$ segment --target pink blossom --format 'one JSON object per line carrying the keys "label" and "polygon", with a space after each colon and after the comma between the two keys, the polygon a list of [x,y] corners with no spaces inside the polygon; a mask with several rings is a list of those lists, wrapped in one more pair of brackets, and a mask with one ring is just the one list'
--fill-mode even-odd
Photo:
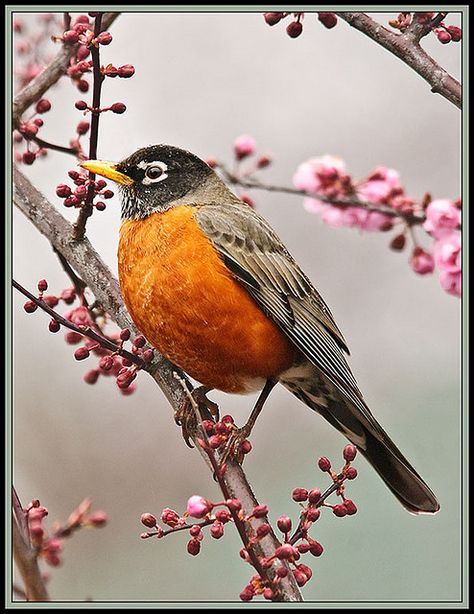
{"label": "pink blossom", "polygon": [[445,271],[451,273],[456,273],[461,271],[461,240],[459,232],[454,231],[435,242],[434,250],[435,260],[440,271]]}
{"label": "pink blossom", "polygon": [[326,155],[321,157],[311,159],[299,165],[293,177],[293,184],[299,189],[309,192],[317,193],[327,187],[328,183],[332,184],[343,175],[345,168],[344,160],[330,155]]}
{"label": "pink blossom", "polygon": [[236,156],[239,160],[252,154],[255,152],[256,144],[255,140],[252,136],[246,135],[242,135],[237,138],[234,142],[234,150]]}
{"label": "pink blossom", "polygon": [[410,262],[411,268],[417,273],[421,275],[427,274],[433,272],[435,265],[434,259],[432,255],[419,246],[418,246],[414,248]]}
{"label": "pink blossom", "polygon": [[194,495],[189,498],[187,505],[187,511],[189,515],[194,518],[202,518],[208,514],[213,508],[213,504],[202,497],[198,495]]}
{"label": "pink blossom", "polygon": [[459,297],[461,296],[462,288],[462,276],[461,271],[452,272],[445,270],[441,270],[439,279],[441,287],[448,293]]}
{"label": "pink blossom", "polygon": [[456,207],[452,201],[445,199],[439,199],[431,202],[426,209],[426,220],[423,225],[424,229],[438,239],[458,228],[461,222],[461,211]]}
{"label": "pink blossom", "polygon": [[377,203],[385,203],[393,190],[400,190],[399,174],[396,170],[383,167],[378,167],[365,182],[358,186],[357,191],[357,196],[362,200]]}

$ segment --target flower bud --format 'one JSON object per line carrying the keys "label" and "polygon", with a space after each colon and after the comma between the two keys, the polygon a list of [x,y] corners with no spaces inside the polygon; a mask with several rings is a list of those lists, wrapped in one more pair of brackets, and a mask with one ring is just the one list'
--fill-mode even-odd
{"label": "flower bud", "polygon": [[436,30],[436,35],[438,39],[441,43],[445,44],[449,43],[452,39],[451,34],[448,32],[444,30]]}
{"label": "flower bud", "polygon": [[79,33],[74,30],[69,30],[64,32],[63,37],[62,37],[64,42],[68,44],[74,44],[78,42],[79,40]]}
{"label": "flower bud", "polygon": [[399,234],[392,239],[389,245],[392,250],[397,251],[402,251],[406,244],[406,239],[405,234]]}
{"label": "flower bud", "polygon": [[49,323],[48,327],[50,332],[53,333],[55,333],[59,331],[60,329],[60,324],[54,319],[52,319]]}
{"label": "flower bud", "polygon": [[295,488],[292,492],[292,497],[294,501],[298,502],[302,502],[307,500],[308,498],[308,492],[306,489],[302,488]]}
{"label": "flower bud", "polygon": [[234,140],[234,152],[237,159],[240,160],[254,153],[256,145],[254,138],[248,135],[243,135]]}
{"label": "flower bud", "polygon": [[88,358],[90,353],[88,348],[83,346],[79,348],[74,352],[74,356],[76,360],[80,361],[85,359]]}
{"label": "flower bud", "polygon": [[263,523],[257,527],[256,532],[257,537],[260,538],[267,536],[271,531],[271,526],[267,523]]}
{"label": "flower bud", "polygon": [[190,555],[195,556],[200,553],[200,542],[198,539],[194,538],[188,542],[187,547],[187,551]]}
{"label": "flower bud", "polygon": [[455,42],[459,42],[461,40],[462,36],[462,29],[456,26],[452,25],[446,27],[447,32],[451,35],[451,40]]}
{"label": "flower bud", "polygon": [[75,108],[81,111],[83,111],[87,109],[88,107],[87,103],[83,100],[79,100],[75,102]]}
{"label": "flower bud", "polygon": [[91,385],[95,384],[97,382],[99,375],[99,371],[96,369],[92,369],[85,374],[83,380],[87,383]]}
{"label": "flower bud", "polygon": [[131,65],[127,64],[122,66],[117,69],[118,75],[120,77],[124,78],[128,78],[133,76],[135,72],[135,68]]}
{"label": "flower bud", "polygon": [[58,184],[56,187],[56,195],[61,198],[66,198],[71,195],[72,192],[70,187],[68,185],[64,184]]}
{"label": "flower bud", "polygon": [[319,12],[318,14],[318,18],[321,23],[327,28],[330,29],[337,25],[337,17],[335,13],[327,12]]}
{"label": "flower bud", "polygon": [[320,557],[324,550],[323,545],[316,541],[311,541],[309,553],[310,552],[313,556]]}
{"label": "flower bud", "polygon": [[87,121],[83,121],[79,122],[76,128],[76,132],[80,135],[83,135],[87,133],[90,127],[90,123]]}
{"label": "flower bud", "polygon": [[261,518],[265,517],[268,513],[268,506],[264,504],[263,505],[259,505],[255,506],[252,512],[252,516],[256,518]]}
{"label": "flower bud", "polygon": [[354,467],[349,467],[344,472],[347,479],[351,480],[356,478],[358,473],[356,468]]}
{"label": "flower bud", "polygon": [[350,444],[349,444],[344,447],[343,454],[343,458],[348,462],[349,462],[353,461],[357,454],[357,449],[354,445]]}
{"label": "flower bud", "polygon": [[213,508],[213,504],[207,500],[200,496],[194,495],[189,498],[187,504],[187,511],[189,515],[194,518],[202,518],[206,516]]}
{"label": "flower bud", "polygon": [[125,112],[126,110],[126,106],[124,103],[120,102],[115,102],[110,108],[111,111],[117,114],[121,114]]}
{"label": "flower bud", "polygon": [[97,510],[90,515],[89,519],[89,523],[93,526],[97,528],[104,527],[108,520],[108,518],[107,514],[103,511],[99,510]]}
{"label": "flower bud", "polygon": [[36,158],[36,154],[30,151],[27,151],[23,153],[22,158],[23,163],[28,165],[32,165]]}
{"label": "flower bud", "polygon": [[308,495],[308,499],[311,504],[316,504],[319,500],[321,496],[321,492],[319,488],[315,488],[310,491]]}
{"label": "flower bud", "polygon": [[155,527],[157,523],[157,519],[156,518],[153,514],[149,513],[143,513],[140,518],[140,522],[145,526],[149,528],[153,528]]}
{"label": "flower bud", "polygon": [[275,25],[280,22],[280,21],[283,17],[283,13],[281,12],[266,12],[268,13],[264,13],[264,18],[266,23],[271,26]]}
{"label": "flower bud", "polygon": [[284,533],[289,533],[287,532],[291,531],[292,523],[291,519],[287,516],[280,516],[277,521],[277,525],[280,531]]}
{"label": "flower bud", "polygon": [[303,27],[302,23],[299,21],[293,21],[287,26],[286,31],[288,35],[292,38],[294,38],[298,37],[302,33]]}
{"label": "flower bud", "polygon": [[28,313],[32,313],[36,311],[38,307],[33,301],[29,300],[30,301],[25,302],[23,306],[24,310]]}
{"label": "flower bud", "polygon": [[219,539],[223,536],[224,532],[224,528],[222,522],[220,522],[216,520],[211,526],[210,528],[210,532],[211,536],[215,539]]}
{"label": "flower bud", "polygon": [[320,457],[318,461],[318,465],[321,471],[325,472],[329,472],[331,468],[331,464],[328,458],[326,457]]}
{"label": "flower bud", "polygon": [[35,107],[37,112],[41,114],[46,112],[50,110],[51,108],[51,103],[48,99],[44,98],[43,98],[39,100],[38,100]]}
{"label": "flower bud", "polygon": [[338,504],[333,507],[333,513],[338,517],[343,517],[347,515],[347,510],[345,505],[343,504]]}
{"label": "flower bud", "polygon": [[97,37],[97,42],[102,45],[107,45],[111,43],[112,41],[112,35],[108,32],[101,32]]}

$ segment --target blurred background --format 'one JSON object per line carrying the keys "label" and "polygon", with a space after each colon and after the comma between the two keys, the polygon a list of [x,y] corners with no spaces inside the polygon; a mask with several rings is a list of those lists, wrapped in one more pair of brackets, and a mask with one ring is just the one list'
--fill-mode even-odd
{"label": "blurred background", "polygon": [[[165,142],[231,163],[234,138],[245,133],[255,136],[259,153],[272,155],[274,163],[261,177],[266,181],[289,186],[298,164],[312,156],[331,154],[343,157],[352,176],[363,179],[379,164],[397,169],[409,195],[419,199],[428,190],[434,198],[456,198],[460,193],[460,112],[395,57],[341,21],[332,31],[324,28],[313,14],[306,14],[303,34],[293,41],[285,33],[286,21],[270,29],[260,13],[123,13],[112,26],[113,44],[100,50],[103,64],[134,64],[137,74],[131,79],[106,79],[102,103],[125,102],[126,114],[101,116],[99,157],[119,160],[142,146]],[[460,301],[441,290],[436,274],[420,278],[408,267],[408,253],[394,253],[387,247],[393,233],[363,233],[353,229],[333,229],[303,209],[301,197],[254,191],[257,209],[269,220],[328,303],[352,350],[350,363],[370,408],[441,500],[441,511],[434,518],[407,514],[362,457],[355,460],[360,475],[347,489],[360,511],[354,516],[341,519],[324,513],[311,534],[326,547],[321,559],[303,560],[315,573],[303,590],[306,601],[451,601],[460,599]],[[77,363],[62,334],[50,335],[46,313],[25,314],[23,297],[14,293],[14,481],[23,503],[37,497],[50,511],[50,520],[64,520],[86,495],[111,518],[101,530],[83,530],[66,544],[61,568],[51,570],[50,594],[57,601],[236,601],[253,572],[239,557],[240,541],[231,526],[219,542],[206,536],[198,558],[186,554],[187,535],[177,534],[160,541],[141,541],[140,513],[147,511],[159,516],[164,506],[183,512],[189,495],[198,494],[215,501],[221,497],[200,455],[185,446],[167,403],[152,378],[140,374],[136,394],[122,397],[112,379],[101,378],[93,387],[81,381],[84,373],[95,366],[95,359]],[[299,510],[290,493],[295,486],[325,488],[325,476],[317,469],[316,459],[323,454],[339,465],[345,439],[281,387],[274,391],[252,435],[253,450],[244,465],[259,502],[269,504],[272,520],[285,513],[297,521]],[[48,243],[20,213],[14,210],[14,277],[33,292],[39,279],[46,278],[53,294],[70,285]],[[47,95],[53,103],[40,136],[65,145],[82,117],[73,101],[88,99],[65,79]],[[45,159],[22,169],[70,221],[76,214],[63,208],[54,186],[68,181],[67,171],[76,167],[73,158],[51,151]],[[120,216],[117,196],[88,223],[88,237],[115,275]],[[460,44],[441,45],[432,34],[422,44],[444,68],[459,80]],[[245,422],[255,399],[214,393],[223,413],[232,413],[239,424]],[[374,16],[385,25],[394,14],[379,14]],[[448,23],[460,25],[454,13]]]}

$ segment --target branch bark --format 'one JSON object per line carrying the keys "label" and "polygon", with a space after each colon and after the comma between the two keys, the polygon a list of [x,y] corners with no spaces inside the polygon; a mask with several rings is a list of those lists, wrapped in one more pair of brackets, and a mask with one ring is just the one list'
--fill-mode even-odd
{"label": "branch bark", "polygon": [[[21,90],[15,97],[13,103],[13,113],[12,117],[13,127],[18,127],[22,115],[31,105],[42,97],[45,92],[61,78],[66,72],[69,66],[70,60],[76,52],[79,44],[69,45],[63,44],[53,61],[36,77]],[[105,13],[102,22],[102,30],[107,30],[110,26],[121,13],[116,12],[114,13]]]}
{"label": "branch bark", "polygon": [[37,553],[35,549],[30,546],[28,535],[28,522],[24,511],[19,500],[15,489],[13,488],[12,518],[13,532],[13,553],[15,562],[23,581],[26,600],[38,602],[45,601],[49,601],[49,597],[44,580],[39,569]]}
{"label": "branch bark", "polygon": [[[86,237],[77,242],[72,239],[72,226],[18,169],[14,168],[14,203],[49,241],[55,250],[61,253],[84,281],[114,321],[122,328],[128,328],[138,334],[123,303],[118,283]],[[160,387],[174,410],[180,409],[187,400],[182,384],[176,377],[176,372],[183,381],[190,385],[186,377],[181,370],[157,353],[147,370]],[[226,462],[227,468],[222,478],[226,488],[226,495],[241,500],[244,514],[249,515],[258,503],[240,464],[230,459]],[[302,597],[293,574],[289,573],[274,589],[283,601],[302,601]],[[280,544],[275,535],[272,533],[249,547],[253,550],[256,557],[271,557]],[[197,449],[209,465],[206,452],[197,444]],[[256,518],[252,523],[254,528],[264,521]]]}
{"label": "branch bark", "polygon": [[446,71],[420,46],[419,41],[427,32],[409,28],[404,34],[397,34],[392,32],[371,18],[367,14],[359,12],[337,12],[336,14],[352,26],[395,55],[409,66],[431,85],[431,92],[440,94],[460,109],[462,108],[462,97],[461,84]]}

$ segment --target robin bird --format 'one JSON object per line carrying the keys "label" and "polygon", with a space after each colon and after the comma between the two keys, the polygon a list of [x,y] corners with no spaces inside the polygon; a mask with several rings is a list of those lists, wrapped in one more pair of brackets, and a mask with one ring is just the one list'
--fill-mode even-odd
{"label": "robin bird", "polygon": [[243,433],[247,436],[271,389],[279,382],[342,433],[361,451],[407,510],[413,513],[436,513],[440,507],[433,493],[380,426],[366,404],[346,360],[347,344],[328,307],[266,220],[231,192],[215,172],[202,160],[190,152],[168,145],[157,145],[140,149],[119,163],[96,160],[83,161],[82,168],[117,182],[121,191],[122,215],[118,253],[119,280],[125,304],[138,329],[157,350],[207,388],[233,393],[262,391]]}

